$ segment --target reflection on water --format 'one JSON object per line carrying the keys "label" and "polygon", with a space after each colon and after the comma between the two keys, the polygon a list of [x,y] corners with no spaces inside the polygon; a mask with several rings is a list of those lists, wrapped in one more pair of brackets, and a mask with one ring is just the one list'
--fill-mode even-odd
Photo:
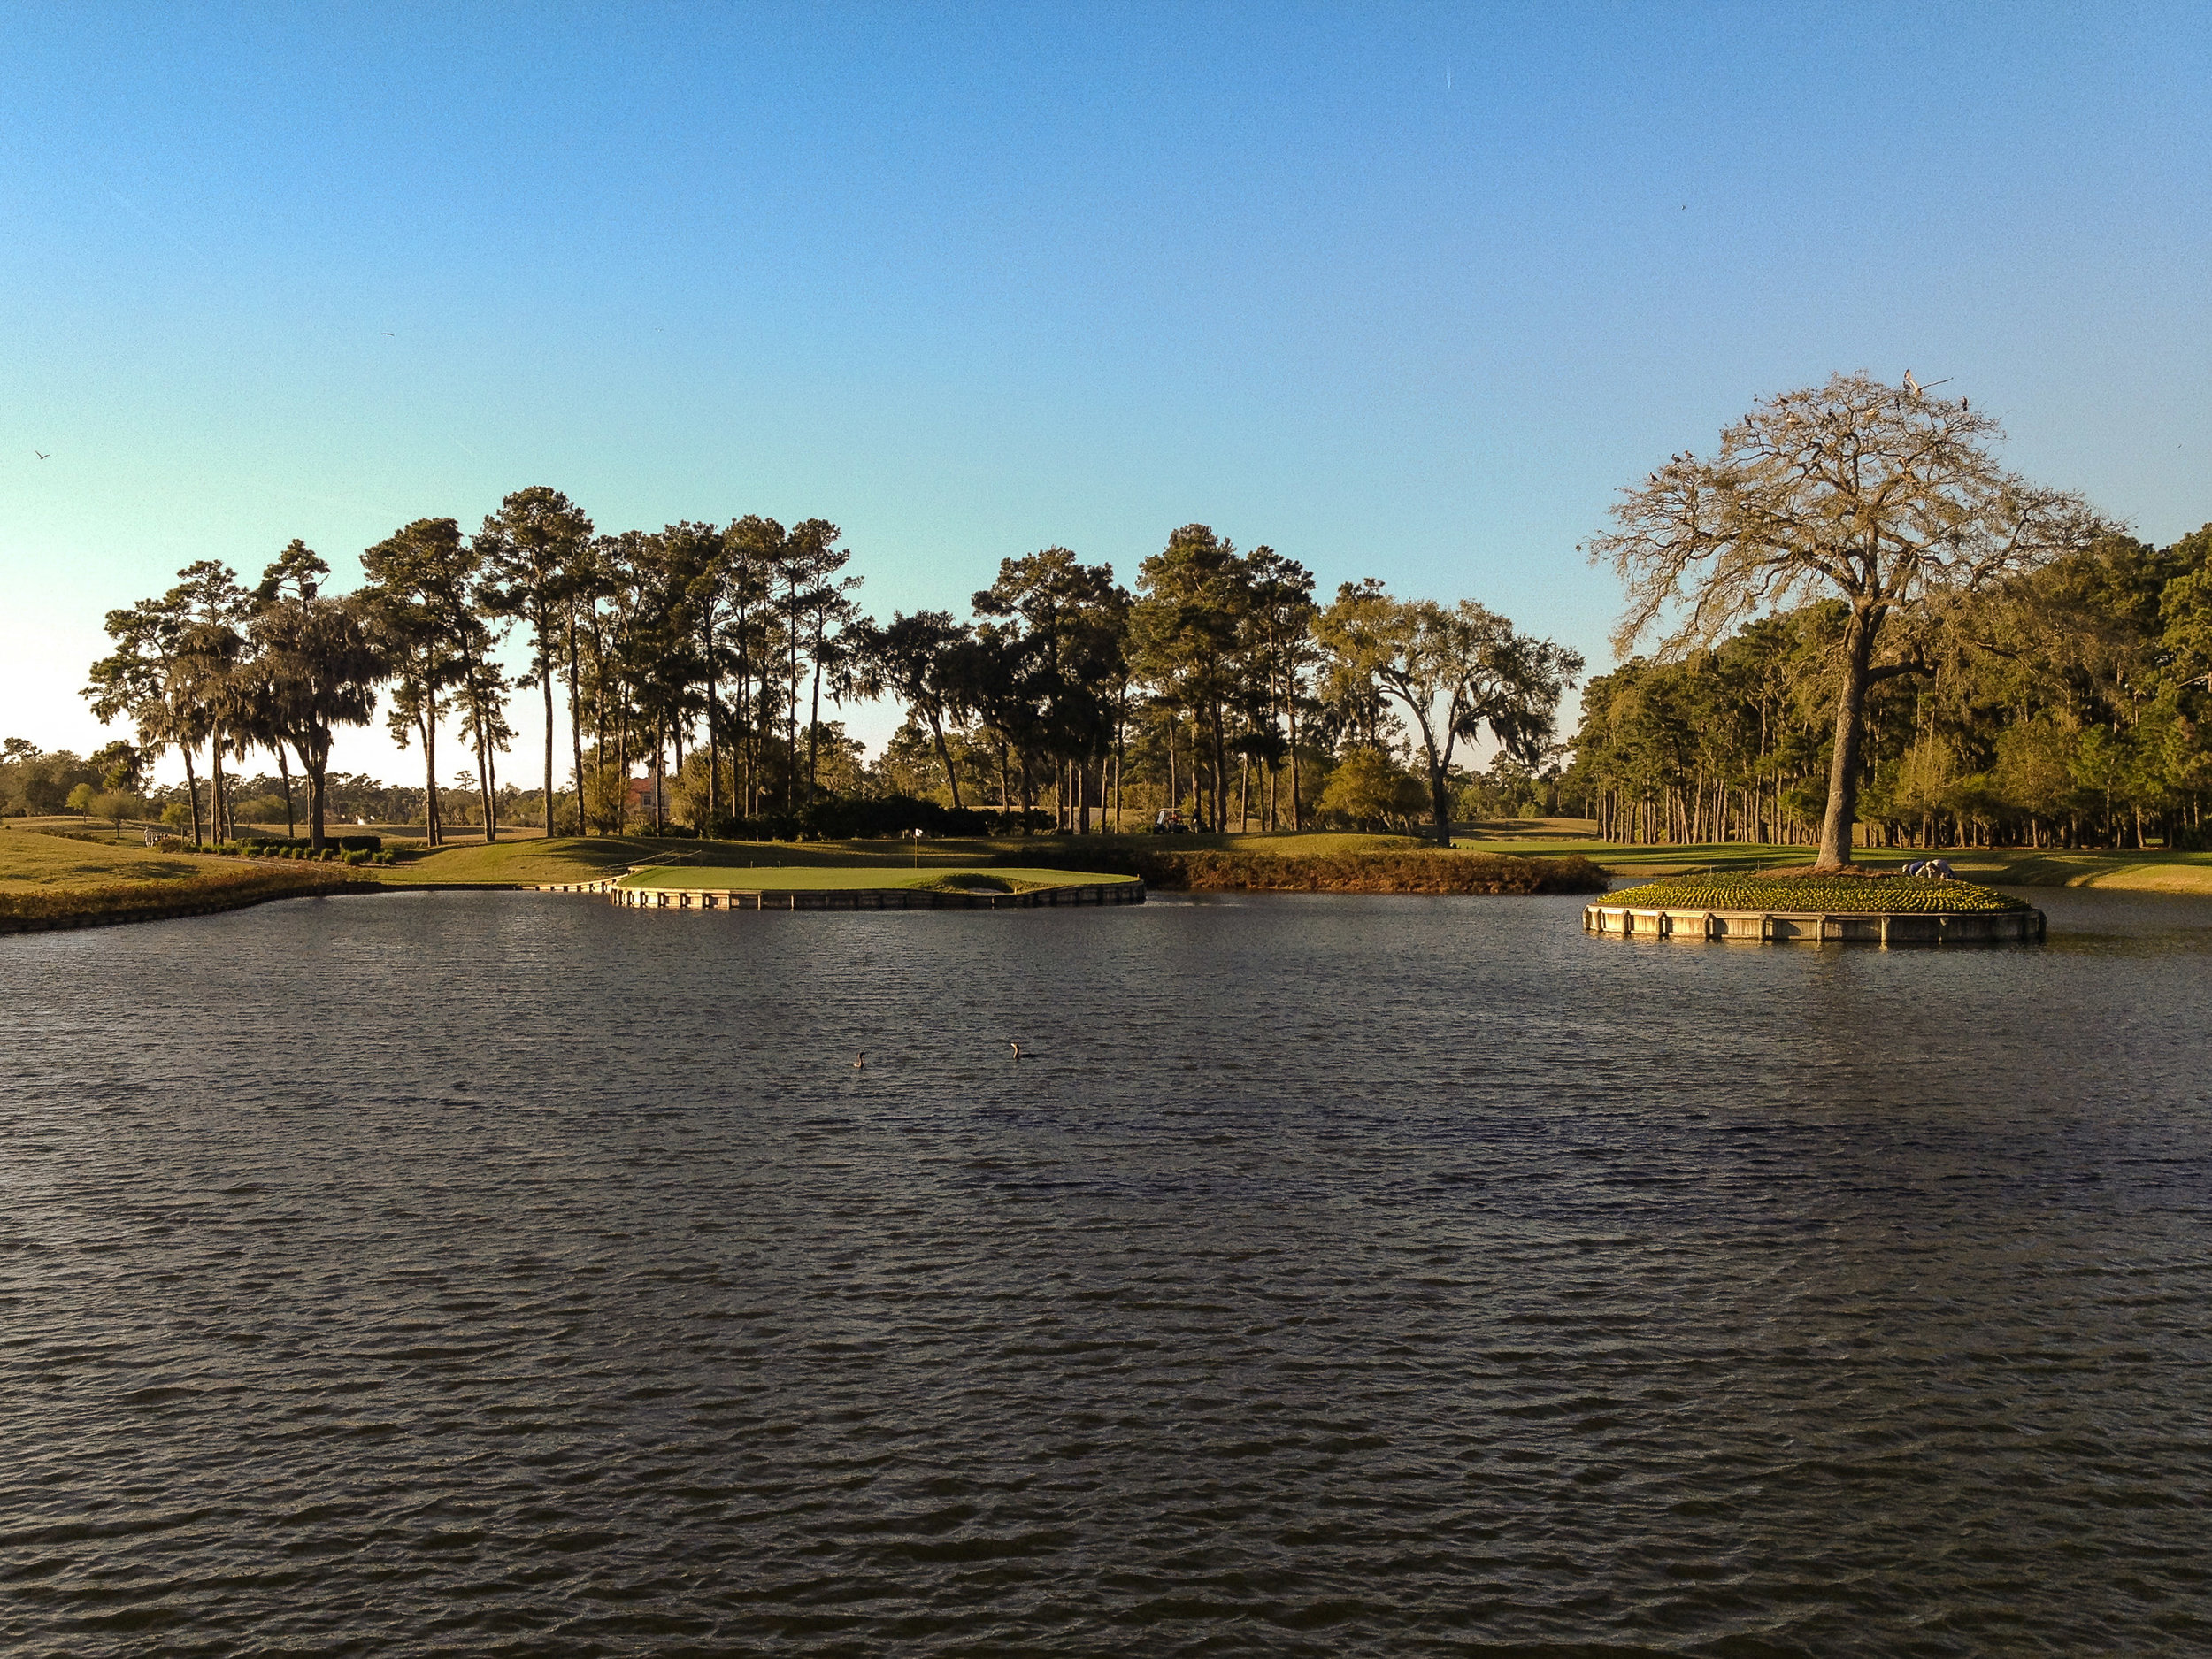
{"label": "reflection on water", "polygon": [[1893,951],[1644,944],[1583,936],[1574,899],[1227,898],[1094,912],[657,915],[549,895],[411,895],[287,903],[205,920],[0,942],[0,1648],[38,1653],[1979,1653],[2201,1652],[2212,1638],[2200,1513],[2212,1469],[2208,904],[2040,891],[2054,932],[2043,950]]}

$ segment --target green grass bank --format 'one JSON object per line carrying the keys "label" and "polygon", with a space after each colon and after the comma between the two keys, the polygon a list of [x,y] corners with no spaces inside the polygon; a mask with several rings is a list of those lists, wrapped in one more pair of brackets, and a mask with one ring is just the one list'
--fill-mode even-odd
{"label": "green grass bank", "polygon": [[281,898],[362,890],[361,872],[339,866],[271,864],[91,842],[12,830],[0,835],[0,933],[19,933],[211,913]]}

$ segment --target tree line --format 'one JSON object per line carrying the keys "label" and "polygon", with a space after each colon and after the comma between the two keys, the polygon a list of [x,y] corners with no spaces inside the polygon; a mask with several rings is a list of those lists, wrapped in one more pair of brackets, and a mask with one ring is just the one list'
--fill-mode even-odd
{"label": "tree line", "polygon": [[[498,832],[498,757],[511,747],[513,698],[534,695],[543,718],[544,832],[618,833],[636,815],[664,828],[672,801],[698,832],[738,836],[800,833],[838,795],[870,787],[825,705],[886,696],[908,717],[873,780],[907,776],[927,757],[930,789],[963,811],[983,787],[1002,823],[1030,826],[1045,793],[1064,828],[1121,824],[1132,763],[1200,827],[1250,822],[1302,829],[1320,809],[1348,819],[1425,817],[1445,841],[1472,747],[1486,737],[1523,769],[1540,764],[1582,659],[1476,603],[1396,598],[1374,580],[1346,584],[1325,604],[1308,568],[1263,545],[1244,553],[1205,525],[1183,526],[1139,566],[1133,588],[1063,547],[1007,559],[960,618],[949,610],[866,616],[839,526],[757,517],[604,534],[561,491],[535,486],[508,495],[472,534],[449,518],[416,519],[362,553],[362,587],[332,595],[326,561],[296,540],[249,587],[218,560],[188,565],[169,592],[107,614],[112,651],[93,665],[85,694],[102,719],[131,721],[141,764],[166,749],[182,758],[194,840],[237,833],[227,775],[257,750],[274,756],[288,803],[296,762],[317,844],[323,835],[334,733],[373,719],[381,694],[388,730],[421,756],[423,816],[433,845],[445,838],[437,749],[456,737],[472,763],[486,840]],[[197,777],[204,760],[211,783],[204,826]]]}
{"label": "tree line", "polygon": [[[1928,672],[1876,684],[1868,695],[1857,816],[1862,845],[2203,846],[2212,764],[2203,736],[2212,709],[2212,525],[2162,549],[2119,534],[1955,601],[1924,641]],[[1588,683],[1563,795],[1583,805],[1607,839],[1642,842],[1813,841],[1827,810],[1836,659],[1847,623],[1841,601],[1821,601],[1746,625],[1718,647],[1666,660],[1636,659]]]}
{"label": "tree line", "polygon": [[1629,601],[1613,642],[1618,658],[1655,634],[1660,648],[1589,685],[1566,792],[1582,798],[1609,839],[1816,842],[1820,869],[1847,866],[1855,843],[2143,844],[2154,831],[2172,845],[2200,835],[2208,764],[2200,733],[2212,650],[2207,531],[2158,550],[2132,539],[2075,494],[2036,484],[1997,464],[1998,423],[1964,397],[1936,397],[1909,372],[1893,386],[1862,372],[1765,399],[1725,429],[1713,455],[1677,454],[1620,496],[1611,528],[1587,549],[1620,576]]}

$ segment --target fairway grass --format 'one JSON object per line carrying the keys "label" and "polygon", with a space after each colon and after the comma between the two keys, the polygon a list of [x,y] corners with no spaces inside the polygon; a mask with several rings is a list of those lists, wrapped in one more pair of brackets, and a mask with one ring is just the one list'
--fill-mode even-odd
{"label": "fairway grass", "polygon": [[[917,867],[914,844],[886,840],[799,842],[748,842],[629,836],[460,842],[435,849],[398,849],[398,863],[369,870],[370,878],[398,885],[563,885],[595,880],[638,864],[690,867],[883,871]],[[919,868],[926,872],[1023,865],[1025,854],[1130,850],[1168,852],[1219,851],[1312,856],[1425,850],[1430,844],[1409,837],[1309,833],[1301,834],[956,838],[926,839],[918,849]]]}
{"label": "fairway grass", "polygon": [[[1939,855],[1959,876],[1996,887],[2078,887],[2187,895],[2212,895],[2212,852],[1999,849],[1943,849],[1937,854],[1909,849],[1855,849],[1854,862],[1863,868],[1894,872],[1909,862]],[[1581,854],[1617,878],[1661,879],[1701,873],[1722,877],[1778,868],[1801,868],[1813,861],[1816,849],[1802,845],[1705,844],[1677,846],[1647,846],[1588,841],[1480,841],[1463,839],[1454,841],[1457,849],[1533,856]]]}

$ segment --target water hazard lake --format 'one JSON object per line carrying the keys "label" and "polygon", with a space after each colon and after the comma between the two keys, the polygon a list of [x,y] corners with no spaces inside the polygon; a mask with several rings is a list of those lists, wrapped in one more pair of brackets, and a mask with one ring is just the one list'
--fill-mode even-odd
{"label": "water hazard lake", "polygon": [[24,1654],[2148,1654],[2212,1647],[2212,903],[2047,891],[2047,947],[1949,951],[1645,944],[1583,936],[1575,899],[1226,898],[1077,912],[673,915],[545,895],[415,895],[285,902],[213,918],[0,941],[0,1646]]}

